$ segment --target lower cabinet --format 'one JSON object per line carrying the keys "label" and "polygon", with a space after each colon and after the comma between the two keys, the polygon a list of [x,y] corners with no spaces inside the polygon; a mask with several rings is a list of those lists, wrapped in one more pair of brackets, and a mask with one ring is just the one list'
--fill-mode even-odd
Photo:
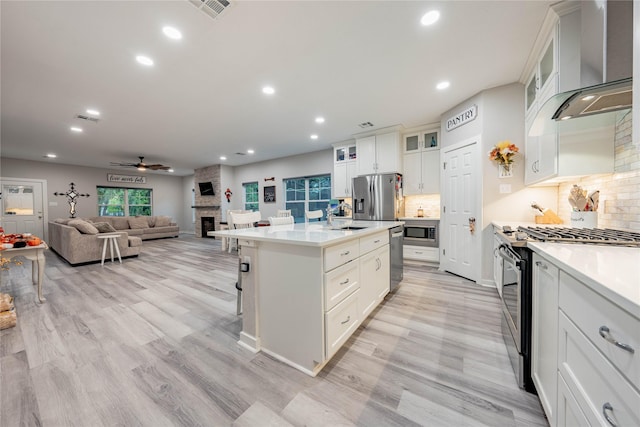
{"label": "lower cabinet", "polygon": [[640,317],[638,313],[630,313],[536,253],[533,260],[532,375],[543,408],[547,416],[550,426],[640,426],[640,418]]}
{"label": "lower cabinet", "polygon": [[326,338],[327,358],[333,356],[337,351],[357,328],[360,323],[359,308],[359,299],[360,289],[356,289],[355,291],[325,314],[325,334]]}
{"label": "lower cabinet", "polygon": [[389,254],[389,247],[387,245],[361,256],[359,261],[360,265],[360,287],[361,295],[359,299],[360,308],[360,312],[362,319],[366,318],[381,301],[389,291],[389,279],[390,275]]}
{"label": "lower cabinet", "polygon": [[403,255],[404,259],[433,262],[439,262],[439,249],[437,248],[425,247],[421,246],[403,245]]}
{"label": "lower cabinet", "polygon": [[532,310],[532,379],[535,385],[539,398],[544,409],[551,427],[556,427],[557,381],[557,358],[558,304],[559,280],[559,272],[558,268],[534,252],[533,257]]}

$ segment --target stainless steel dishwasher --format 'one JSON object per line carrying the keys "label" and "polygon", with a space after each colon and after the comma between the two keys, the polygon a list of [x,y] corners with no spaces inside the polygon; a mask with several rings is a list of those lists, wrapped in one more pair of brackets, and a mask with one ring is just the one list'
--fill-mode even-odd
{"label": "stainless steel dishwasher", "polygon": [[393,291],[402,280],[403,278],[403,252],[404,230],[402,225],[400,226],[394,227],[389,230],[390,236],[389,240],[390,242],[390,291]]}

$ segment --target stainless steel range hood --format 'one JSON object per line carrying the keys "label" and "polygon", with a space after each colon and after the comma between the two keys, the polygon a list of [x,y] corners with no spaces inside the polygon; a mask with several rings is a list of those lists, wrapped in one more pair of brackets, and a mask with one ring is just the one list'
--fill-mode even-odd
{"label": "stainless steel range hood", "polygon": [[619,80],[557,94],[548,100],[539,111],[529,131],[529,136],[539,136],[558,132],[562,133],[566,132],[587,131],[592,128],[600,128],[614,123],[617,113],[621,110],[632,110],[632,78]]}

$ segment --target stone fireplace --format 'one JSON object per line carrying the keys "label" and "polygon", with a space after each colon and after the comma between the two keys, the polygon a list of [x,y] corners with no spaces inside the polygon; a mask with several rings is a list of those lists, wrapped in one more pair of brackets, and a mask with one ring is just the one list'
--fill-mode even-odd
{"label": "stone fireplace", "polygon": [[[220,185],[220,165],[215,165],[195,170],[194,179],[195,202],[193,206],[196,214],[195,229],[195,237],[207,237],[206,232],[220,229],[220,222],[222,217],[220,208],[222,191]],[[200,194],[199,185],[197,185],[202,182],[212,182],[214,190],[214,195],[207,195],[203,196]]]}

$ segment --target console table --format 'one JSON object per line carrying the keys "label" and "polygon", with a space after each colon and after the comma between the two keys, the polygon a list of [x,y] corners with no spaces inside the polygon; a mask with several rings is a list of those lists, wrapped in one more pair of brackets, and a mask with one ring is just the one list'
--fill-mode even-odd
{"label": "console table", "polygon": [[32,262],[32,280],[35,286],[37,284],[37,296],[40,303],[44,302],[46,300],[42,294],[42,284],[46,260],[45,261],[44,250],[48,249],[47,243],[43,242],[37,246],[28,246],[21,248],[13,248],[5,249],[0,252],[0,256],[12,260],[12,259],[22,257]]}

